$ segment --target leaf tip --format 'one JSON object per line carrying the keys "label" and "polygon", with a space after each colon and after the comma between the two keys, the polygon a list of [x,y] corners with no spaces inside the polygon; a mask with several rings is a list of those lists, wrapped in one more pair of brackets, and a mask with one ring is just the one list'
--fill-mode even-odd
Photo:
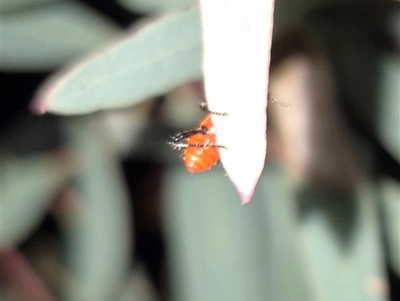
{"label": "leaf tip", "polygon": [[239,191],[239,194],[242,201],[242,205],[245,205],[249,203],[252,198],[254,193],[254,188],[253,190],[245,192]]}
{"label": "leaf tip", "polygon": [[36,98],[36,96],[32,101],[29,108],[32,113],[37,115],[41,115],[45,114],[48,110],[49,107],[47,102],[40,98]]}
{"label": "leaf tip", "polygon": [[259,176],[258,176],[251,181],[250,181],[242,179],[243,180],[235,179],[231,179],[239,195],[242,202],[242,205],[248,204],[251,200],[254,194],[255,188],[258,182]]}

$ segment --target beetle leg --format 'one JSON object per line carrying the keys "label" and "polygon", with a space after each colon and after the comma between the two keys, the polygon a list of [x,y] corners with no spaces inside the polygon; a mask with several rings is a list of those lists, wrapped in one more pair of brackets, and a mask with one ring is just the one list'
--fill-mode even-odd
{"label": "beetle leg", "polygon": [[208,108],[208,106],[206,102],[202,102],[200,105],[200,109],[201,109],[206,112],[214,115],[221,116],[227,116],[229,115],[225,112],[220,112],[210,111]]}
{"label": "beetle leg", "polygon": [[213,144],[190,144],[185,142],[179,141],[168,141],[168,144],[172,146],[174,148],[179,149],[192,147],[199,148],[215,147],[220,148],[227,149],[225,146]]}
{"label": "beetle leg", "polygon": [[208,129],[204,127],[200,127],[198,128],[193,130],[189,130],[181,132],[178,133],[171,137],[170,136],[170,141],[176,143],[181,142],[181,141],[189,138],[194,135],[199,134],[207,135],[208,133]]}

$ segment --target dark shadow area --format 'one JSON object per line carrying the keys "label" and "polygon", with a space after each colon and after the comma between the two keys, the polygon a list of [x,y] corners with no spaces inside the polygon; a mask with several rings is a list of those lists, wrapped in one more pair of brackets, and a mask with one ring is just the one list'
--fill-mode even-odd
{"label": "dark shadow area", "polygon": [[339,96],[341,111],[351,129],[368,147],[372,155],[372,162],[365,162],[369,166],[372,173],[377,176],[389,176],[400,181],[400,163],[396,161],[382,145],[377,132],[377,114],[380,102],[378,92],[379,70],[380,58],[387,53],[395,54],[398,50],[394,40],[390,36],[387,25],[391,12],[400,9],[400,3],[393,1],[359,1],[352,3],[326,5],[309,13],[306,23],[318,46],[328,58],[333,68]]}
{"label": "dark shadow area", "polygon": [[113,0],[79,0],[89,6],[93,9],[111,19],[125,29],[141,18],[145,17],[146,15],[130,11],[118,5],[117,1]]}
{"label": "dark shadow area", "polygon": [[134,238],[131,240],[134,244],[134,256],[133,260],[140,260],[145,266],[160,295],[164,295],[165,285],[165,247],[161,222],[161,203],[163,171],[163,165],[150,160],[136,157],[132,157],[124,160],[122,164],[131,198],[133,210],[133,228]]}
{"label": "dark shadow area", "polygon": [[354,237],[358,221],[359,208],[356,202],[356,195],[349,193],[324,190],[320,190],[316,187],[309,187],[298,191],[296,197],[298,208],[298,214],[301,224],[308,218],[315,215],[322,215],[324,219],[328,221],[334,231],[335,238],[341,245],[344,252],[351,247],[350,245]]}

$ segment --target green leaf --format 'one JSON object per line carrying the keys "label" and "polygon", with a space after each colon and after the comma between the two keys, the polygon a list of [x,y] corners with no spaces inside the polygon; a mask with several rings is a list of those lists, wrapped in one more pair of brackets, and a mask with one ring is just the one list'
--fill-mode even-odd
{"label": "green leaf", "polygon": [[196,0],[117,0],[121,5],[133,11],[138,12],[153,14],[160,14],[183,8],[188,6],[197,2]]}
{"label": "green leaf", "polygon": [[154,285],[150,279],[147,269],[139,262],[135,262],[132,270],[128,280],[126,284],[122,294],[121,299],[116,299],[119,301],[131,301],[135,300],[142,301],[161,301],[156,292]]}
{"label": "green leaf", "polygon": [[130,258],[130,250],[132,235],[129,230],[131,217],[129,213],[128,201],[121,170],[119,168],[118,159],[110,142],[100,118],[92,115],[88,117],[69,118],[64,122],[66,140],[81,164],[81,172],[75,179],[73,187],[76,195],[72,203],[78,204],[77,208],[62,225],[66,236],[66,257],[71,276],[68,280],[65,300],[90,300],[95,301],[116,300],[122,285],[126,280],[128,273]]}
{"label": "green leaf", "polygon": [[303,267],[298,252],[296,237],[297,224],[293,211],[294,203],[284,180],[276,166],[269,164],[265,174],[261,178],[257,189],[251,203],[241,207],[239,196],[221,169],[216,168],[204,174],[190,176],[183,168],[171,170],[166,179],[166,223],[173,282],[174,300],[225,300],[280,301],[284,300],[309,301],[316,300],[311,290],[307,289],[306,271]]}
{"label": "green leaf", "polygon": [[363,187],[355,194],[332,194],[309,188],[299,190],[292,185],[279,167],[267,161],[267,167],[259,182],[252,202],[244,206],[238,204],[239,198],[221,169],[215,169],[201,175],[188,175],[184,168],[171,169],[166,177],[166,225],[172,277],[173,300],[196,300],[309,301],[369,301],[386,300],[385,293],[386,284],[384,260],[380,245],[378,213],[370,186]]}
{"label": "green leaf", "polygon": [[43,154],[29,157],[10,160],[1,162],[2,175],[1,220],[1,246],[16,245],[26,238],[33,232],[40,221],[46,214],[52,198],[56,192],[73,173],[75,173],[75,168],[70,159],[63,154]]}
{"label": "green leaf", "polygon": [[377,119],[377,125],[379,136],[385,147],[396,160],[400,163],[400,90],[399,86],[400,80],[400,65],[397,57],[394,54],[392,57],[384,56],[379,67],[380,67],[379,90],[378,94],[380,97],[379,107]]}
{"label": "green leaf", "polygon": [[385,262],[380,234],[379,213],[377,203],[371,183],[365,183],[359,186],[356,193],[346,193],[337,191],[334,193],[313,188],[304,188],[296,194],[298,204],[297,209],[299,227],[297,237],[297,246],[298,254],[302,259],[302,263],[307,272],[307,277],[310,284],[310,289],[314,290],[319,300],[334,301],[338,300],[345,301],[366,301],[387,300],[388,286],[386,276]]}
{"label": "green leaf", "polygon": [[164,17],[133,32],[113,45],[108,49],[94,55],[82,63],[51,79],[35,99],[33,109],[42,113],[49,111],[61,114],[79,114],[92,112],[97,110],[114,108],[137,104],[150,97],[165,93],[180,84],[202,77],[201,60],[201,49],[200,18],[198,9],[194,8],[187,11]]}
{"label": "green leaf", "polygon": [[386,179],[381,186],[382,201],[379,203],[382,209],[383,215],[384,229],[389,261],[389,263],[394,271],[396,271],[398,276],[400,276],[400,186],[398,182],[391,180]]}
{"label": "green leaf", "polygon": [[83,54],[104,43],[117,33],[117,27],[110,21],[80,3],[71,1],[59,1],[46,5],[42,5],[2,15],[2,51],[1,70],[8,71],[41,71],[55,68]]}
{"label": "green leaf", "polygon": [[57,1],[61,1],[59,0],[1,0],[1,5],[2,13],[6,13],[6,12],[29,8],[34,6],[39,5],[45,4]]}

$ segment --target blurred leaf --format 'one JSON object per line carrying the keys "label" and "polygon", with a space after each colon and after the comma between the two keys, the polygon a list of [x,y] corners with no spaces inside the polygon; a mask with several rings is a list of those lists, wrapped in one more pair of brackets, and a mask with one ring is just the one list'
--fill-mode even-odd
{"label": "blurred leaf", "polygon": [[188,6],[198,2],[195,0],[117,0],[121,5],[133,11],[137,12],[153,14],[160,14],[187,7]]}
{"label": "blurred leaf", "polygon": [[202,77],[201,60],[201,49],[200,18],[198,9],[194,8],[184,12],[168,16],[151,23],[137,31],[133,32],[123,40],[119,41],[112,47],[93,56],[83,63],[52,79],[37,96],[33,105],[34,109],[42,113],[49,111],[62,114],[80,114],[105,109],[121,107],[139,103],[148,98],[164,93],[181,84]]}
{"label": "blurred leaf", "polygon": [[71,164],[71,159],[63,154],[48,154],[40,155],[6,161],[7,160],[4,155],[1,164],[2,173],[1,226],[2,237],[1,238],[1,245],[5,247],[8,245],[16,245],[29,236],[47,212],[48,208],[53,196],[64,182],[75,173],[77,167]]}
{"label": "blurred leaf", "polygon": [[261,178],[251,203],[244,206],[238,205],[238,197],[221,170],[212,170],[206,174],[191,176],[182,168],[170,170],[166,178],[166,223],[171,261],[173,300],[205,300],[332,301],[348,301],[386,300],[384,260],[381,251],[376,206],[368,187],[356,195],[336,195],[306,189],[299,194],[287,181],[282,171],[268,161],[266,170]]}
{"label": "blurred leaf", "polygon": [[388,300],[388,287],[383,250],[381,246],[381,231],[378,218],[377,202],[370,183],[363,183],[355,194],[324,191],[313,188],[304,188],[297,194],[299,225],[297,248],[300,255],[310,283],[310,289],[314,290],[319,300],[334,301],[367,301]]}
{"label": "blurred leaf", "polygon": [[398,58],[394,55],[390,57],[386,56],[381,62],[380,69],[380,83],[379,87],[380,89],[378,93],[380,97],[378,116],[377,120],[379,136],[385,147],[396,160],[400,163],[400,91],[399,87],[400,79],[400,66]]}
{"label": "blurred leaf", "polygon": [[61,1],[59,0],[1,0],[1,5],[2,13],[7,13],[5,12],[14,11],[20,9],[24,9],[38,5],[50,3],[50,2]]}
{"label": "blurred leaf", "polygon": [[156,290],[150,279],[146,270],[140,263],[135,263],[125,289],[124,290],[121,299],[117,299],[120,301],[131,301],[135,300],[142,301],[157,301],[161,300],[157,297]]}
{"label": "blurred leaf", "polygon": [[309,301],[316,300],[307,286],[306,272],[303,267],[299,256],[295,234],[297,226],[294,219],[293,205],[283,179],[277,175],[277,168],[269,164],[266,173],[261,179],[251,203],[241,207],[239,196],[221,169],[214,169],[204,174],[190,176],[183,168],[170,170],[166,178],[166,222],[169,252],[171,263],[173,300],[189,300],[193,301],[208,300],[221,300],[240,301],[244,300]]}
{"label": "blurred leaf", "polygon": [[52,69],[73,59],[80,55],[89,51],[108,40],[117,33],[117,27],[108,20],[80,3],[72,1],[60,1],[46,5],[42,5],[13,13],[2,13],[2,55],[1,70],[10,71],[40,71]]}
{"label": "blurred leaf", "polygon": [[393,269],[397,274],[400,278],[400,187],[399,183],[391,180],[386,180],[382,183],[381,190],[382,196],[382,200],[380,204],[382,208],[383,212],[385,231],[386,245],[387,243],[388,251],[389,263]]}
{"label": "blurred leaf", "polygon": [[132,236],[129,230],[130,224],[130,209],[127,203],[127,196],[117,159],[98,116],[83,117],[67,119],[65,123],[66,137],[68,144],[77,156],[81,164],[81,172],[75,180],[75,188],[79,198],[75,199],[81,206],[63,225],[67,237],[66,244],[66,256],[71,275],[67,286],[66,299],[75,301],[84,300],[98,301],[103,300],[116,300],[122,286],[126,279],[128,274],[130,258],[129,258]]}

